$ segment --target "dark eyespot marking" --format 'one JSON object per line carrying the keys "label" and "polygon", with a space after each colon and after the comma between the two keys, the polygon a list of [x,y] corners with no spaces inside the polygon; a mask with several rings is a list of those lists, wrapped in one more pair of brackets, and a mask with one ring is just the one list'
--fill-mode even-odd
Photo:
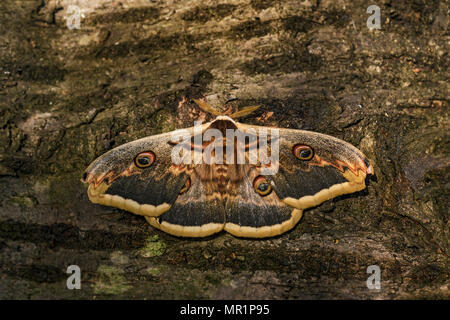
{"label": "dark eyespot marking", "polygon": [[257,176],[259,177],[256,177],[253,183],[253,186],[256,192],[261,196],[265,196],[269,195],[272,191],[272,187],[271,186],[266,179],[262,176]]}
{"label": "dark eyespot marking", "polygon": [[87,176],[88,175],[87,172],[84,172],[82,176],[82,181],[85,182],[86,182]]}
{"label": "dark eyespot marking", "polygon": [[293,151],[294,156],[299,159],[305,161],[311,160],[314,156],[314,151],[310,146],[298,144],[294,146]]}
{"label": "dark eyespot marking", "polygon": [[146,168],[150,166],[155,162],[156,158],[155,154],[151,151],[145,151],[147,152],[143,152],[137,155],[134,161],[135,165],[139,168]]}
{"label": "dark eyespot marking", "polygon": [[188,178],[185,183],[185,184],[182,189],[181,189],[179,193],[180,195],[186,192],[190,189],[191,185],[191,180],[188,176]]}

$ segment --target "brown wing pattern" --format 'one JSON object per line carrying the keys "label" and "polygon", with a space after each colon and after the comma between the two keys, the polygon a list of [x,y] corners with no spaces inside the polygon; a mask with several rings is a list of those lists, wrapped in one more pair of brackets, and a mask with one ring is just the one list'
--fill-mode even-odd
{"label": "brown wing pattern", "polygon": [[[185,184],[188,177],[185,166],[172,164],[170,155],[171,149],[170,143],[172,135],[168,133],[153,136],[134,141],[120,146],[106,153],[95,160],[87,169],[83,177],[83,181],[89,184],[88,193],[89,199],[94,203],[115,207],[146,216],[157,216],[168,210],[173,202],[177,199],[179,192]],[[140,168],[136,165],[136,156],[146,152],[152,152],[155,156],[154,163],[148,167]]]}
{"label": "brown wing pattern", "polygon": [[[279,170],[270,175],[264,170],[265,166],[260,163],[248,163],[250,143],[259,144],[259,136],[247,143],[245,150],[246,164],[173,164],[171,157],[173,145],[171,133],[144,138],[118,147],[100,157],[90,165],[85,174],[84,181],[89,184],[88,194],[92,202],[116,207],[144,216],[151,225],[176,236],[203,237],[224,230],[236,236],[261,238],[278,235],[294,227],[301,217],[303,210],[345,193],[355,192],[365,188],[365,176],[373,172],[369,162],[358,149],[347,143],[333,137],[313,132],[298,130],[279,129],[279,159],[272,162]],[[222,116],[202,127],[202,134],[207,129],[217,129],[225,135],[226,129],[235,129],[250,135],[267,128],[241,124]],[[142,168],[136,161],[138,155],[154,153],[155,158],[150,157],[153,162],[147,167],[146,159]],[[192,138],[191,149],[201,153],[210,142],[197,146]],[[225,150],[228,140],[213,140]],[[187,131],[193,135],[193,127]]]}

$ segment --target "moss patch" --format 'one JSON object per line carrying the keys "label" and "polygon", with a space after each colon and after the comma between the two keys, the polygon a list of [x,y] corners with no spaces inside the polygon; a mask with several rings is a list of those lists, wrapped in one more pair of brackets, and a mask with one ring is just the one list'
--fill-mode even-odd
{"label": "moss patch", "polygon": [[143,257],[149,258],[152,257],[160,256],[165,252],[166,248],[166,244],[160,240],[158,235],[155,235],[146,239],[146,244],[143,248],[139,250],[139,254]]}
{"label": "moss patch", "polygon": [[121,294],[129,290],[132,286],[128,285],[123,276],[123,270],[110,266],[100,265],[97,270],[99,276],[99,280],[95,283],[94,288],[94,294],[101,294],[114,295]]}
{"label": "moss patch", "polygon": [[153,276],[157,276],[161,275],[162,272],[160,268],[156,267],[150,267],[145,271],[149,272],[147,273]]}
{"label": "moss patch", "polygon": [[25,196],[14,196],[10,198],[9,201],[11,204],[19,206],[23,208],[31,208],[36,206],[37,202],[33,197]]}

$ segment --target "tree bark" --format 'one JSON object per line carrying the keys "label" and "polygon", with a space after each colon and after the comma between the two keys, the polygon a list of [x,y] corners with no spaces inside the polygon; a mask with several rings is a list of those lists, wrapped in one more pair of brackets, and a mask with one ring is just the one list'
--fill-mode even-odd
{"label": "tree bark", "polygon": [[[379,1],[382,29],[368,30],[367,1],[268,0],[200,1],[77,0],[18,1],[6,0],[0,3],[0,299],[93,299],[97,298],[168,299],[362,299],[449,298],[449,153],[447,4],[443,1]],[[192,98],[205,97],[216,109],[261,105],[257,112],[239,121],[252,124],[311,130],[336,136],[355,145],[370,158],[376,172],[367,189],[354,195],[337,198],[305,212],[301,222],[291,231],[275,238],[260,240],[240,239],[224,233],[198,240],[176,238],[150,227],[143,218],[120,210],[90,203],[80,177],[90,162],[112,148],[141,137],[190,126],[196,118],[207,120],[207,116],[195,107]],[[67,267],[75,264],[81,269],[81,290],[66,289]],[[368,267],[374,265],[381,267],[381,289],[367,289]],[[81,8],[80,28],[69,28],[74,22],[69,5]]]}

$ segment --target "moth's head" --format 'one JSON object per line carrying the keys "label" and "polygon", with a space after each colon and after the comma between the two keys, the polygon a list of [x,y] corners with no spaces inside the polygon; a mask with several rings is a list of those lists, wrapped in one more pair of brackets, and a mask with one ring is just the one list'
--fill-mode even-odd
{"label": "moth's head", "polygon": [[224,115],[219,115],[221,116],[217,116],[215,120],[211,123],[213,123],[217,121],[230,121],[235,124],[235,122],[231,117]]}
{"label": "moth's head", "polygon": [[227,109],[226,111],[222,112],[219,111],[207,103],[205,100],[201,99],[193,99],[194,102],[198,105],[200,109],[207,113],[217,116],[216,120],[221,117],[225,117],[230,120],[235,119],[246,116],[252,113],[260,107],[261,106],[250,106],[244,107],[238,111],[237,111],[233,113],[231,109]]}

